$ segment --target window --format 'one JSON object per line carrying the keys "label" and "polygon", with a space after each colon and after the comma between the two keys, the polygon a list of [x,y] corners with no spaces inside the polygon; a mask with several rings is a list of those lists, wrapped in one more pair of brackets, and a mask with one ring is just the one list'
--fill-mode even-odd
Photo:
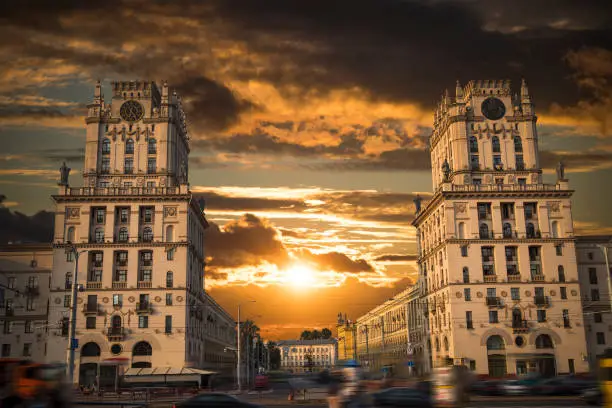
{"label": "window", "polygon": [[472,312],[473,311],[466,311],[466,327],[469,329],[473,329]]}
{"label": "window", "polygon": [[598,312],[593,314],[594,322],[597,323],[602,323],[603,319],[602,318],[602,314]]}
{"label": "window", "polygon": [[142,217],[144,222],[147,223],[152,223],[153,221],[153,208],[149,207],[145,207],[142,211]]}
{"label": "window", "polygon": [[7,287],[10,289],[15,289],[16,282],[16,278],[14,277],[8,277],[7,280]]}
{"label": "window", "polygon": [[597,272],[596,268],[589,268],[588,270],[589,276],[589,280],[590,284],[594,284],[594,285],[598,284]]}
{"label": "window", "polygon": [[479,178],[475,178],[472,180],[472,184],[478,186],[482,184],[482,180]]}
{"label": "window", "polygon": [[535,238],[536,236],[535,231],[535,227],[533,223],[527,223],[526,228],[526,234],[527,238]]}
{"label": "window", "polygon": [[72,288],[72,274],[71,272],[67,272],[65,275],[65,289],[68,290]]}
{"label": "window", "polygon": [[591,289],[591,301],[599,301],[600,299],[600,294],[598,289]]}
{"label": "window", "polygon": [[514,207],[513,203],[502,203],[501,206],[502,214],[502,218],[505,219],[513,219],[514,217]]}
{"label": "window", "polygon": [[482,262],[492,262],[494,261],[493,248],[494,247],[483,247],[481,248]]}
{"label": "window", "polygon": [[174,255],[175,249],[173,248],[171,248],[166,251],[167,256],[167,260],[174,260]]}
{"label": "window", "polygon": [[551,232],[552,238],[559,238],[560,236],[559,228],[559,224],[557,221],[553,221],[551,224]]}
{"label": "window", "polygon": [[11,351],[11,345],[9,344],[2,344],[2,354],[1,352],[2,357],[10,357]]}
{"label": "window", "polygon": [[499,323],[498,316],[498,311],[492,311],[494,310],[490,311],[489,312],[489,323]]}
{"label": "window", "polygon": [[33,321],[29,320],[27,320],[26,322],[25,320],[25,324],[24,331],[26,333],[33,333],[34,329]]}
{"label": "window", "polygon": [[503,226],[503,237],[506,238],[512,238],[512,227],[510,223],[504,223]]}
{"label": "window", "polygon": [[102,142],[102,154],[110,154],[111,148],[111,143],[109,139],[105,138]]}
{"label": "window", "polygon": [[75,228],[76,227],[72,226],[68,228],[66,234],[66,241],[69,242],[74,242],[75,240]]}
{"label": "window", "polygon": [[113,294],[113,306],[116,306],[121,307],[123,303],[123,295],[121,294]]}
{"label": "window", "polygon": [[4,331],[3,329],[4,334],[11,334],[13,330],[13,322],[11,321],[4,321]]}
{"label": "window", "polygon": [[469,139],[469,147],[470,153],[478,153],[478,141],[476,137],[475,136],[471,136]]}
{"label": "window", "polygon": [[478,219],[486,219],[490,217],[491,211],[490,204],[486,203],[478,203],[477,205]]}
{"label": "window", "polygon": [[133,154],[134,152],[134,143],[133,139],[130,138],[126,140],[125,149],[125,154]]}
{"label": "window", "polygon": [[517,154],[515,157],[516,167],[517,170],[525,170],[525,167],[524,158],[522,154],[520,155]]}
{"label": "window", "polygon": [[465,301],[471,301],[471,289],[469,288],[465,288],[464,291],[464,295]]}
{"label": "window", "polygon": [[165,315],[165,333],[172,333],[172,316],[167,315],[166,317]]}
{"label": "window", "polygon": [[566,281],[564,270],[564,267],[561,265],[559,265],[558,268],[558,281],[562,283]]}
{"label": "window", "polygon": [[597,344],[600,345],[605,345],[605,334],[602,332],[597,332],[596,335]]}
{"label": "window", "polygon": [[503,165],[502,163],[501,156],[499,155],[494,155],[493,158],[493,163],[494,169],[502,169]]}
{"label": "window", "polygon": [[34,298],[30,296],[28,296],[26,300],[26,310],[29,311],[34,311],[36,308],[36,302]]}
{"label": "window", "polygon": [[71,305],[71,295],[64,295],[64,301],[63,303],[65,308],[69,308]]}
{"label": "window", "polygon": [[564,328],[569,328],[572,326],[570,325],[569,310],[567,309],[563,309],[562,315],[563,317],[563,322]]}
{"label": "window", "polygon": [[489,298],[496,297],[496,288],[487,288],[487,297]]}
{"label": "window", "polygon": [[94,316],[88,316],[86,319],[86,328],[89,329],[95,329],[96,327],[96,317]]}
{"label": "window", "polygon": [[518,178],[517,181],[519,186],[525,186],[527,184],[526,179],[527,178]]}
{"label": "window", "polygon": [[555,251],[557,256],[562,256],[563,254],[563,249],[562,245],[556,245],[555,247]]}
{"label": "window", "polygon": [[173,226],[169,225],[171,226],[167,226],[166,231],[166,241],[169,242],[173,242],[174,240],[174,233],[173,235],[174,230]]}
{"label": "window", "polygon": [[124,173],[128,174],[132,174],[133,172],[133,158],[131,157],[126,157],[124,161]]}
{"label": "window", "polygon": [[139,316],[138,325],[139,328],[148,328],[148,316]]}
{"label": "window", "polygon": [[510,289],[511,291],[511,299],[514,300],[520,300],[520,289],[515,287]]}
{"label": "window", "polygon": [[565,287],[560,287],[560,298],[563,299],[567,299],[567,288]]}
{"label": "window", "polygon": [[143,241],[146,242],[152,242],[153,240],[153,232],[151,228],[149,227],[145,227],[143,230]]}
{"label": "window", "polygon": [[[479,168],[479,159],[478,155],[471,155],[470,158],[470,165],[472,170],[478,170]],[[481,180],[479,179],[478,179],[479,181]],[[475,179],[474,181],[476,181]]]}
{"label": "window", "polygon": [[568,363],[569,373],[571,374],[575,374],[575,370],[574,359],[568,359]]}
{"label": "window", "polygon": [[117,270],[115,276],[115,282],[127,282],[127,270]]}
{"label": "window", "polygon": [[537,310],[537,321],[540,322],[546,322],[546,310]]}
{"label": "window", "polygon": [[493,136],[492,139],[492,151],[495,153],[500,153],[501,151],[500,142],[498,137],[497,136]]}
{"label": "window", "polygon": [[156,154],[157,150],[156,149],[156,139],[152,138],[150,138],[148,142],[148,148],[147,150],[149,155]]}
{"label": "window", "polygon": [[125,224],[129,222],[129,208],[120,208],[119,211],[119,223],[121,224]]}
{"label": "window", "polygon": [[173,298],[171,293],[167,293],[169,294],[166,294],[166,304],[167,306],[171,306],[173,303]]}
{"label": "window", "polygon": [[173,286],[173,272],[169,271],[168,271],[166,275],[166,288],[172,288]]}
{"label": "window", "polygon": [[97,208],[99,209],[95,209],[94,213],[95,219],[96,224],[104,224],[105,220],[105,209],[103,208]]}
{"label": "window", "polygon": [[146,186],[148,188],[155,188],[156,183],[153,181],[147,181]]}
{"label": "window", "polygon": [[156,159],[154,158],[148,158],[147,163],[147,173],[151,174],[156,172]]}
{"label": "window", "polygon": [[65,337],[67,337],[69,332],[69,318],[67,317],[63,317],[61,323],[61,335]]}
{"label": "window", "polygon": [[514,146],[515,152],[523,152],[521,136],[515,136],[514,139]]}
{"label": "window", "polygon": [[127,228],[123,227],[119,230],[119,236],[118,238],[119,242],[128,242],[129,237],[128,230]]}
{"label": "window", "polygon": [[468,255],[468,247],[467,245],[463,245],[462,247],[461,245],[461,256],[463,257],[467,257]]}
{"label": "window", "polygon": [[101,173],[106,174],[110,173],[110,158],[106,157],[104,157],[103,159],[102,157],[101,168]]}
{"label": "window", "polygon": [[102,228],[96,228],[94,234],[94,241],[97,243],[103,243],[104,241],[104,229]]}
{"label": "window", "polygon": [[463,283],[469,283],[470,281],[469,275],[469,271],[468,267],[463,267]]}

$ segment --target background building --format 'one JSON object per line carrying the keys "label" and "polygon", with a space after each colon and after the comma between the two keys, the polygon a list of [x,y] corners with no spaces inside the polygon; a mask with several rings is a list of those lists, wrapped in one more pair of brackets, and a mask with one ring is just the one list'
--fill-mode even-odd
{"label": "background building", "polygon": [[561,163],[558,168],[556,184],[545,184],[542,179],[534,107],[527,86],[523,80],[519,98],[512,100],[510,81],[470,81],[466,87],[457,86],[454,97],[445,94],[434,115],[434,128],[430,143],[434,196],[422,209],[420,200],[415,200],[417,215],[413,223],[417,228],[419,273],[424,283],[429,333],[427,343],[434,365],[447,363],[449,359],[467,364],[478,373],[497,376],[538,371],[545,374],[587,372],[588,367],[570,199],[572,194]]}
{"label": "background building", "polygon": [[316,340],[283,340],[278,342],[278,346],[281,351],[281,370],[290,371],[294,373],[315,372],[331,368],[335,365],[337,358],[337,342],[333,339],[320,339]]}
{"label": "background building", "polygon": [[[606,236],[578,236],[576,244],[578,266],[584,316],[589,364],[594,372],[597,368],[597,360],[612,343],[612,323],[610,289],[610,256],[612,256],[612,235]],[[606,262],[606,250],[608,255],[608,265]]]}
{"label": "background building", "polygon": [[338,360],[348,360],[350,359],[357,360],[356,331],[356,324],[347,318],[345,313],[343,317],[341,312],[338,315],[337,327],[338,349]]}
{"label": "background building", "polygon": [[[69,321],[69,307],[74,304],[79,309],[76,324],[78,342],[75,376],[83,384],[93,384],[99,372],[100,387],[115,381],[115,361],[130,367],[184,367],[201,368],[226,364],[231,355],[223,352],[222,345],[235,347],[235,322],[204,293],[204,241],[207,222],[204,216],[204,202],[196,202],[189,189],[187,168],[189,144],[186,122],[179,97],[164,83],[161,88],[151,81],[112,82],[112,102],[106,105],[100,84],[96,84],[93,102],[87,106],[85,160],[83,170],[84,187],[70,187],[68,181],[69,170],[62,166],[59,192],[54,197],[56,210],[49,320],[62,323],[49,333],[47,360],[65,362]],[[77,283],[82,287],[76,300],[70,299],[76,260],[72,247],[80,253]]]}
{"label": "background building", "polygon": [[2,332],[0,343],[0,357],[25,358],[32,359],[36,361],[44,361],[46,349],[47,316],[49,283],[52,267],[52,249],[50,244],[20,244],[0,246],[0,325]]}

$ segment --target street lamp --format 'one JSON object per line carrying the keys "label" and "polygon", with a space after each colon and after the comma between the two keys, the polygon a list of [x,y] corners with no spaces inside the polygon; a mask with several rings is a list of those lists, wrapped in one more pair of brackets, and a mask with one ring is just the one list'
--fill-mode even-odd
{"label": "street lamp", "polygon": [[[238,304],[238,308],[237,331],[237,383],[238,391],[241,392],[241,333],[240,312],[241,304]],[[245,303],[255,303],[255,300],[249,300]]]}
{"label": "street lamp", "polygon": [[68,241],[68,245],[66,248],[66,254],[70,253],[73,255],[75,264],[72,280],[71,311],[70,328],[69,345],[68,343],[69,352],[68,377],[71,387],[74,382],[75,349],[77,348],[76,339],[77,298],[78,284],[78,264],[80,255],[87,252],[87,250],[78,251],[77,247]]}

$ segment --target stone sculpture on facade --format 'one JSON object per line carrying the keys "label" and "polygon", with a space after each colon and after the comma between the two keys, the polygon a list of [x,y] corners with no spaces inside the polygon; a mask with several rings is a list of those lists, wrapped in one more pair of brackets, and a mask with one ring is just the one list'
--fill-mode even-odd
{"label": "stone sculpture on facade", "polygon": [[442,166],[443,176],[444,174],[444,180],[445,182],[450,181],[450,178],[451,168],[446,158]]}
{"label": "stone sculpture on facade", "polygon": [[421,210],[422,199],[417,193],[417,195],[414,200],[413,199],[415,206],[417,215]]}
{"label": "stone sculpture on facade", "polygon": [[69,184],[68,180],[69,178],[69,174],[71,170],[68,166],[67,168],[65,160],[59,170],[60,172],[60,181],[58,184],[61,186],[68,186]]}
{"label": "stone sculpture on facade", "polygon": [[560,161],[557,166],[556,171],[557,175],[557,179],[558,181],[562,181],[566,180],[564,176],[565,176],[565,166],[563,162],[561,161]]}

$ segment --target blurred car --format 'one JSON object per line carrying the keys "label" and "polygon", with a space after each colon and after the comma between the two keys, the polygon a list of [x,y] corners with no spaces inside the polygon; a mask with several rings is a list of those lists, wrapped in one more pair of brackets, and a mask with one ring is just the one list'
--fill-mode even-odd
{"label": "blurred car", "polygon": [[500,381],[487,380],[485,381],[478,381],[473,384],[471,388],[471,393],[482,396],[496,396],[502,394],[502,390],[500,386]]}
{"label": "blurred car", "polygon": [[582,398],[587,404],[592,405],[599,405],[597,406],[603,405],[603,394],[600,388],[598,387],[593,387],[595,388],[590,388],[586,390],[582,393]]}
{"label": "blurred car", "polygon": [[569,387],[564,379],[560,377],[556,377],[541,381],[541,382],[534,386],[533,390],[535,394],[542,395],[570,395],[574,393],[573,389]]}
{"label": "blurred car", "polygon": [[415,388],[406,388],[402,387],[400,388],[390,388],[372,394],[373,403],[374,407],[410,407],[429,408],[433,406],[429,397]]}
{"label": "blurred car", "polygon": [[177,403],[173,405],[173,408],[234,408],[258,408],[263,406],[243,401],[231,395],[222,393],[204,393]]}
{"label": "blurred car", "polygon": [[530,393],[531,389],[529,385],[525,383],[520,380],[507,380],[500,383],[499,387],[503,395],[526,395]]}
{"label": "blurred car", "polygon": [[566,388],[570,390],[571,394],[580,395],[587,389],[591,389],[597,387],[597,381],[590,377],[575,376],[571,375],[569,376],[560,377],[562,380]]}

